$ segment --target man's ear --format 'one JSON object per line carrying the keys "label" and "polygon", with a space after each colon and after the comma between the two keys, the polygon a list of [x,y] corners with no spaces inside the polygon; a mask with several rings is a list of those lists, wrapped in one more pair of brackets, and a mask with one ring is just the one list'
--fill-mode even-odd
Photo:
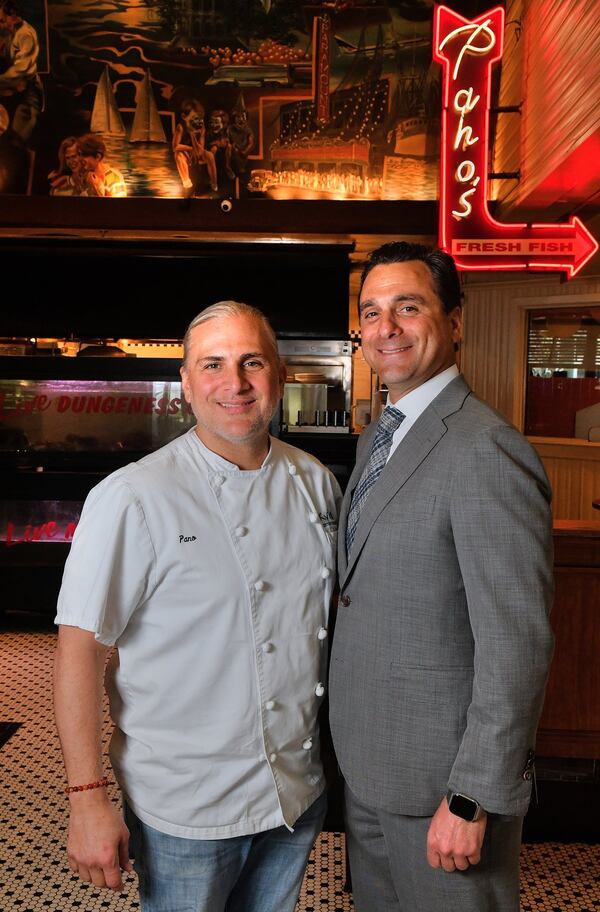
{"label": "man's ear", "polygon": [[180,373],[182,385],[182,391],[185,399],[188,403],[190,402],[189,391],[189,380],[187,372],[185,365],[181,365],[180,369]]}
{"label": "man's ear", "polygon": [[283,396],[284,388],[285,383],[287,378],[287,368],[284,362],[281,360],[279,367],[280,396]]}
{"label": "man's ear", "polygon": [[463,319],[462,306],[456,306],[448,315],[451,328],[452,338],[456,346],[460,342],[462,337]]}

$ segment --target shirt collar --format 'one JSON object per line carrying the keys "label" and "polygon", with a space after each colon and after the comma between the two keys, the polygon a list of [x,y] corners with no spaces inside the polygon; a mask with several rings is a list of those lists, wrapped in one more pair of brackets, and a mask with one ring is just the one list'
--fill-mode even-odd
{"label": "shirt collar", "polygon": [[396,406],[411,422],[417,419],[428,406],[451,381],[460,374],[458,368],[455,364],[426,381],[422,384],[396,401],[392,403],[389,396],[387,404]]}
{"label": "shirt collar", "polygon": [[[227,460],[207,447],[199,437],[194,427],[188,432],[188,438],[193,441],[193,445],[198,447],[205,460],[210,466],[214,470],[221,472],[238,473],[242,472],[237,465]],[[244,474],[251,472],[260,472],[272,460],[272,450],[271,439],[269,436],[269,448],[264,461],[260,468],[255,470],[245,470]]]}

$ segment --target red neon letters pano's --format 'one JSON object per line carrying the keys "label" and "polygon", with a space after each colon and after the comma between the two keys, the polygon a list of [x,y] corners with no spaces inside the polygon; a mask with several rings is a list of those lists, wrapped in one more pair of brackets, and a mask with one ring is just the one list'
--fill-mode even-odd
{"label": "red neon letters pano's", "polygon": [[443,98],[441,152],[440,213],[440,246],[454,256],[458,267],[464,269],[544,270],[565,271],[572,278],[598,250],[598,243],[577,217],[564,224],[502,224],[491,218],[487,204],[489,122],[491,67],[503,56],[504,10],[499,6],[470,21],[444,6],[436,6],[434,19],[433,56],[443,67]]}

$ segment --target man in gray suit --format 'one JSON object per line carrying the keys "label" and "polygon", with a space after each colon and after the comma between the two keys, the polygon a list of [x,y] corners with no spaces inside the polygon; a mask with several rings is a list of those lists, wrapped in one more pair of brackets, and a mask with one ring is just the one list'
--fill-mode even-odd
{"label": "man in gray suit", "polygon": [[360,438],[356,464],[342,507],[339,536],[340,599],[330,670],[331,727],[338,760],[346,782],[347,833],[356,912],[519,912],[518,860],[522,819],[530,798],[534,741],[553,644],[548,618],[553,589],[550,493],[544,470],[526,439],[502,417],[476,398],[456,368],[455,351],[461,336],[460,284],[452,257],[440,251],[398,241],[375,250],[364,270],[359,303],[363,354],[389,391],[388,407]]}

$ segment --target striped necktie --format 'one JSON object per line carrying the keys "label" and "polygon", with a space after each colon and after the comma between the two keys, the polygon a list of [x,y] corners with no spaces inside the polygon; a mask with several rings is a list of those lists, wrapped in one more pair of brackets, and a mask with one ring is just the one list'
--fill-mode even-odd
{"label": "striped necktie", "polygon": [[393,406],[387,406],[381,415],[374,438],[370,455],[359,481],[354,491],[348,518],[346,533],[346,542],[347,554],[349,554],[353,543],[360,514],[370,492],[385,467],[392,442],[393,435],[406,416]]}

